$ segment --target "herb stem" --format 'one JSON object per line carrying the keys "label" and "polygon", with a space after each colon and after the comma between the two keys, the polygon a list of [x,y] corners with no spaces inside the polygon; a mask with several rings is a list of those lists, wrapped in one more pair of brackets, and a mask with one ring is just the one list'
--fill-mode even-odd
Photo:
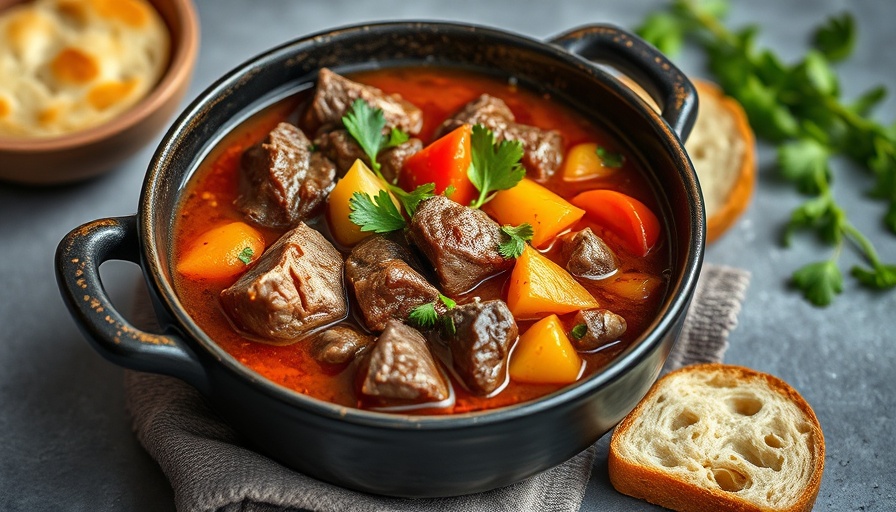
{"label": "herb stem", "polygon": [[855,244],[859,247],[866,257],[871,265],[876,268],[882,264],[880,259],[873,245],[867,237],[850,223],[848,222],[844,222],[842,228],[843,233]]}

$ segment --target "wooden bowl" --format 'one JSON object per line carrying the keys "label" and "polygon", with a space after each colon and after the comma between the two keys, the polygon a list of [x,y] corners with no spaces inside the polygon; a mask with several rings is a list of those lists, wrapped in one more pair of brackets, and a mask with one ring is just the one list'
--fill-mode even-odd
{"label": "wooden bowl", "polygon": [[[148,143],[163,129],[177,110],[188,87],[197,56],[199,40],[199,22],[192,0],[150,0],[167,25],[171,36],[171,50],[167,69],[151,92],[132,107],[106,123],[70,134],[47,138],[13,138],[0,136],[0,180],[35,185],[46,185],[76,182],[110,171]],[[22,2],[16,0],[0,0],[0,11]]]}

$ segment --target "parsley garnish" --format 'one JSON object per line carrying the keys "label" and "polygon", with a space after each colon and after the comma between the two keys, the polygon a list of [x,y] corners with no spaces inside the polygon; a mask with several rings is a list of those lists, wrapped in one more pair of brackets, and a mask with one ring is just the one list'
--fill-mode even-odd
{"label": "parsley garnish", "polygon": [[380,151],[406,142],[409,138],[408,134],[394,127],[391,129],[388,139],[384,136],[383,132],[386,122],[382,109],[371,107],[363,98],[357,98],[348,112],[342,119],[344,125],[349,133],[356,141],[370,160],[372,169],[382,180],[383,176],[380,172],[381,165],[376,159]]}
{"label": "parsley garnish", "polygon": [[865,263],[852,267],[851,274],[861,285],[876,289],[896,288],[896,266],[882,262],[870,240],[849,221],[845,210],[837,204],[831,189],[833,182],[832,159],[847,156],[872,173],[875,181],[869,195],[887,202],[884,224],[896,234],[896,129],[877,122],[869,113],[884,99],[886,91],[882,86],[872,88],[849,104],[840,97],[839,78],[830,64],[848,57],[854,45],[856,29],[854,19],[847,13],[831,18],[813,32],[811,50],[798,62],[788,66],[773,52],[756,48],[757,27],[749,27],[733,33],[721,21],[728,8],[728,1],[673,0],[670,10],[653,12],[638,30],[640,35],[666,53],[676,53],[689,38],[702,46],[708,57],[708,66],[726,92],[740,101],[748,115],[751,125],[759,137],[778,144],[778,168],[784,178],[794,183],[799,192],[810,197],[793,211],[785,230],[784,244],[789,243],[794,231],[809,231],[834,247],[829,259],[804,265],[793,274],[792,281],[809,301],[819,306],[828,305],[843,288],[838,261],[843,248],[847,244],[855,248]]}
{"label": "parsley garnish", "polygon": [[456,190],[456,188],[453,184],[449,184],[443,191],[442,195],[447,198],[449,198],[453,195]]}
{"label": "parsley garnish", "polygon": [[387,191],[381,189],[375,198],[371,198],[367,193],[355,191],[349,201],[351,212],[348,217],[352,222],[360,227],[361,231],[367,232],[386,233],[404,228],[405,220],[392,201]]}
{"label": "parsley garnish", "polygon": [[433,303],[426,303],[413,308],[410,312],[408,318],[410,322],[415,324],[420,327],[425,328],[433,328],[438,320],[438,316]]}
{"label": "parsley garnish", "polygon": [[249,265],[252,261],[252,257],[254,254],[253,248],[246,246],[248,247],[243,248],[237,257],[238,259],[246,265]]}
{"label": "parsley garnish", "polygon": [[[417,306],[411,310],[408,317],[409,321],[423,328],[430,328],[435,327],[440,317],[435,308],[435,301]],[[438,298],[445,306],[449,310],[453,309],[457,304],[454,300],[440,293]],[[453,321],[447,316],[442,316],[443,325],[447,326],[449,322],[451,325],[451,330],[453,335],[454,326]]]}
{"label": "parsley garnish", "polygon": [[575,340],[579,340],[583,338],[586,334],[588,330],[586,324],[578,324],[574,326],[570,332],[570,334]]}
{"label": "parsley garnish", "polygon": [[624,155],[618,152],[614,152],[607,149],[602,146],[598,146],[595,151],[595,152],[600,159],[602,167],[615,168],[621,168],[625,160]]}
{"label": "parsley garnish", "polygon": [[480,124],[472,127],[471,146],[472,162],[467,174],[470,180],[480,193],[478,198],[469,205],[473,208],[479,208],[492,197],[494,192],[511,188],[518,184],[525,175],[525,170],[520,163],[523,153],[523,147],[520,141],[504,140],[495,145],[493,132]]}
{"label": "parsley garnish", "polygon": [[390,186],[390,190],[395,194],[407,213],[409,217],[413,216],[420,202],[434,195],[435,183],[427,183],[416,188],[411,192],[407,192],[396,186]]}
{"label": "parsley garnish", "polygon": [[506,259],[518,258],[522,253],[525,248],[525,244],[532,239],[534,232],[533,227],[527,222],[515,227],[510,225],[501,226],[501,231],[509,238],[499,243],[498,251]]}
{"label": "parsley garnish", "polygon": [[401,130],[397,128],[393,127],[390,131],[390,135],[388,139],[380,150],[398,146],[408,141],[410,137],[408,133]]}
{"label": "parsley garnish", "polygon": [[806,265],[794,273],[792,278],[795,285],[801,288],[806,298],[815,305],[825,305],[830,303],[836,294],[841,293],[843,284],[842,276],[835,262],[829,260]]}

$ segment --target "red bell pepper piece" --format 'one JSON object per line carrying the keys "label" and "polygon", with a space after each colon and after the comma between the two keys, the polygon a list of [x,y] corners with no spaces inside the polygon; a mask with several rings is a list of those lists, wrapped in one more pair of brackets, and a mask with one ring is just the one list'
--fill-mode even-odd
{"label": "red bell pepper piece", "polygon": [[417,187],[429,183],[435,183],[435,194],[441,194],[450,186],[454,186],[454,192],[448,197],[459,204],[468,205],[478,194],[467,175],[471,162],[471,126],[465,124],[433,142],[406,160],[399,179],[399,184],[405,191],[411,191]]}

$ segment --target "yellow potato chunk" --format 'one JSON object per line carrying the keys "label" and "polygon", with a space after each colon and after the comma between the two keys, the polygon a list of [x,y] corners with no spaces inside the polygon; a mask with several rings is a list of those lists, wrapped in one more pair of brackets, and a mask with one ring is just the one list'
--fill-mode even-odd
{"label": "yellow potato chunk", "polygon": [[585,288],[580,284],[564,269],[531,247],[527,245],[522,254],[517,260],[510,278],[507,302],[509,308],[515,317],[524,319],[533,318],[549,313],[563,314],[579,310],[599,308],[599,304]]}
{"label": "yellow potato chunk", "polygon": [[566,335],[557,315],[550,315],[531,326],[520,338],[509,363],[509,373],[512,380],[519,382],[550,384],[566,384],[574,382],[579,378],[582,368],[582,361]]}
{"label": "yellow potato chunk", "polygon": [[[360,160],[356,160],[347,173],[337,183],[328,198],[328,212],[331,233],[337,242],[345,246],[352,246],[374,233],[370,232],[362,232],[359,226],[353,223],[349,218],[351,212],[349,200],[355,192],[367,193],[372,199],[376,197],[380,190],[388,191],[387,186]],[[393,202],[401,212],[399,203],[393,198]]]}

